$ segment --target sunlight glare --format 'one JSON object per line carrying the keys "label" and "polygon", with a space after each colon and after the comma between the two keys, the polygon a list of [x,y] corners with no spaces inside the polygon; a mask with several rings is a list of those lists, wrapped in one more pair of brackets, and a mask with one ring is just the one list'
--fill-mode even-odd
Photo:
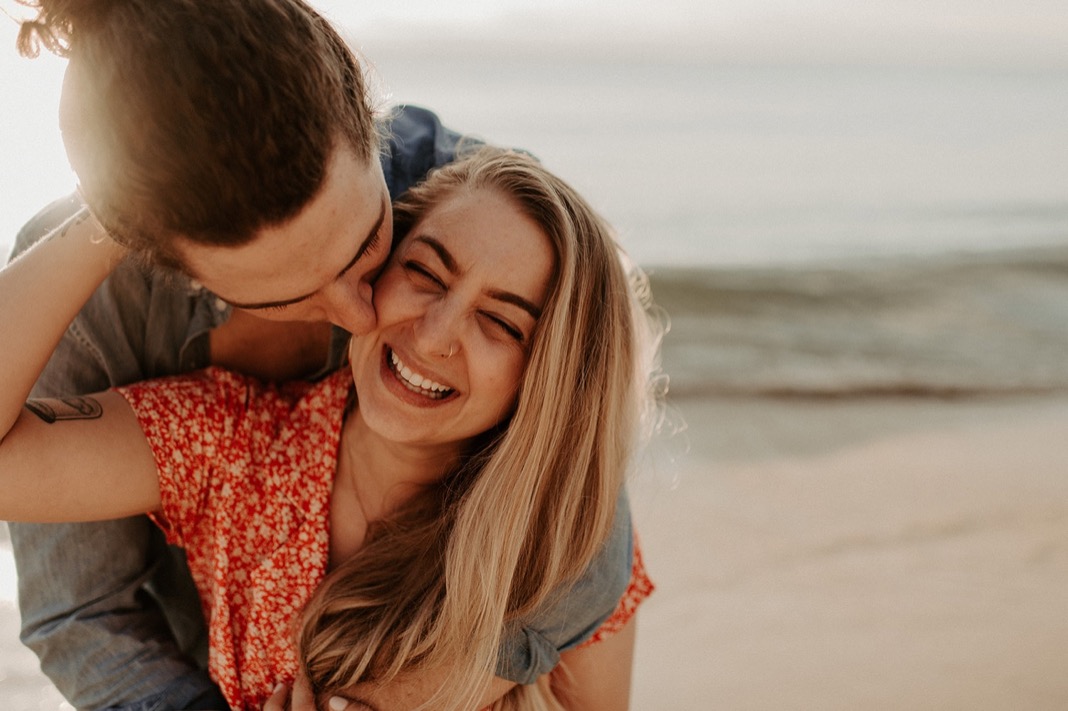
{"label": "sunlight glare", "polygon": [[43,51],[37,59],[24,59],[15,50],[16,27],[9,17],[0,16],[0,91],[5,98],[0,115],[0,197],[0,245],[5,255],[20,226],[49,201],[71,192],[75,184],[61,141],[57,117],[61,84],[66,61]]}

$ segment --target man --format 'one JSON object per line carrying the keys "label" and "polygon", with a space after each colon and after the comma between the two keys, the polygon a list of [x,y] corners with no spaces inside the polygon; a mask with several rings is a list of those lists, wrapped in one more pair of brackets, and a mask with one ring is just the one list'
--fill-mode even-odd
{"label": "man", "polygon": [[[348,334],[373,327],[372,280],[388,255],[392,232],[390,202],[434,167],[452,160],[460,138],[425,110],[405,106],[389,121],[373,125],[358,67],[342,41],[323,19],[298,0],[128,0],[68,8],[42,0],[41,18],[19,37],[26,47],[32,34],[71,55],[61,106],[63,137],[85,201],[111,234],[143,257],[120,266],[96,292],[68,330],[33,392],[34,398],[70,395],[217,364],[267,379],[318,378],[340,366]],[[42,668],[74,706],[142,710],[225,708],[220,694],[202,667],[205,645],[201,612],[189,575],[146,517],[66,526],[11,525],[23,619],[22,640],[40,656]],[[629,517],[591,575],[611,579],[612,585],[582,586],[560,606],[610,612],[626,585],[630,555]],[[73,196],[46,207],[19,233],[15,253],[21,252],[80,208],[83,197]],[[525,683],[552,664],[511,639],[497,674]],[[590,634],[597,623],[578,625],[548,610],[544,628],[559,649]],[[376,129],[389,132],[379,156]]]}

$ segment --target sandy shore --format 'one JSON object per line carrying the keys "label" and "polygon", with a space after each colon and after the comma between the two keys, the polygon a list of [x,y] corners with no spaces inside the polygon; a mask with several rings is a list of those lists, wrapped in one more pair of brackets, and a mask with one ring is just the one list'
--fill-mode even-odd
{"label": "sandy shore", "polygon": [[1068,709],[1068,480],[1067,399],[1063,398],[940,401],[908,399],[844,401],[755,400],[683,402],[680,408],[690,424],[690,452],[677,458],[677,485],[664,488],[670,468],[663,464],[633,491],[650,568],[660,587],[641,615],[634,700],[635,709],[913,709]]}
{"label": "sandy shore", "polygon": [[[1064,709],[1068,703],[1068,490],[1068,396],[1018,399],[689,399],[675,404],[689,426],[687,433],[657,445],[651,470],[634,483],[632,496],[648,564],[659,590],[642,609],[634,690],[634,709],[915,709]],[[68,709],[35,671],[35,659],[18,645],[14,607],[0,600],[0,698],[4,709]]]}

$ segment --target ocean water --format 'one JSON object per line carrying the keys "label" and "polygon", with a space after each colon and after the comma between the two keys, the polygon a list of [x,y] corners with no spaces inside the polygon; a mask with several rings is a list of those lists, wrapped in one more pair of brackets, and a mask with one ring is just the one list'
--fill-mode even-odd
{"label": "ocean water", "polygon": [[892,255],[979,251],[1065,243],[1068,233],[1068,72],[902,67],[725,66],[710,60],[554,56],[509,58],[447,57],[432,61],[377,51],[376,68],[392,99],[430,104],[454,127],[532,149],[552,167],[576,183],[619,229],[623,242],[641,263],[651,265],[768,265]]}
{"label": "ocean water", "polygon": [[651,268],[654,297],[670,316],[672,328],[663,341],[663,367],[671,379],[671,398],[797,397],[806,398],[846,398],[884,396],[956,398],[1068,392],[1068,246],[1049,248],[886,258],[815,266]]}

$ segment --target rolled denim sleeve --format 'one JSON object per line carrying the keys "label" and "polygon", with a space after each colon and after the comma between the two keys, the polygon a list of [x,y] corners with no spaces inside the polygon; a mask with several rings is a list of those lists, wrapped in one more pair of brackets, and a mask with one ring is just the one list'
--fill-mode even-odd
{"label": "rolled denim sleeve", "polygon": [[522,684],[531,684],[540,676],[551,671],[560,662],[560,654],[577,646],[591,637],[598,628],[614,611],[630,582],[633,552],[633,536],[628,497],[625,489],[620,495],[612,531],[604,547],[577,582],[553,596],[552,602],[529,619],[510,626],[503,637],[496,672],[498,676]]}
{"label": "rolled denim sleeve", "polygon": [[[144,515],[123,520],[84,524],[9,524],[17,571],[23,642],[37,654],[44,672],[74,707],[85,709],[183,709],[198,699],[210,699],[216,686],[183,650],[171,626],[189,618],[188,610],[167,617],[156,598],[145,589],[168,555],[159,533]],[[117,275],[95,294],[68,330],[31,394],[40,397],[101,391],[113,385],[142,377],[139,348],[145,315],[116,311],[116,301],[134,303],[148,286],[132,268]],[[19,234],[13,255],[20,253],[78,209],[79,201],[73,196],[47,206]],[[190,631],[189,641],[202,633]]]}
{"label": "rolled denim sleeve", "polygon": [[384,176],[392,199],[396,199],[405,193],[409,188],[425,179],[431,169],[445,165],[455,160],[457,152],[468,146],[472,147],[482,144],[480,140],[445,127],[435,113],[427,109],[411,105],[399,105],[391,113],[384,125],[385,139],[383,147],[382,164]]}

